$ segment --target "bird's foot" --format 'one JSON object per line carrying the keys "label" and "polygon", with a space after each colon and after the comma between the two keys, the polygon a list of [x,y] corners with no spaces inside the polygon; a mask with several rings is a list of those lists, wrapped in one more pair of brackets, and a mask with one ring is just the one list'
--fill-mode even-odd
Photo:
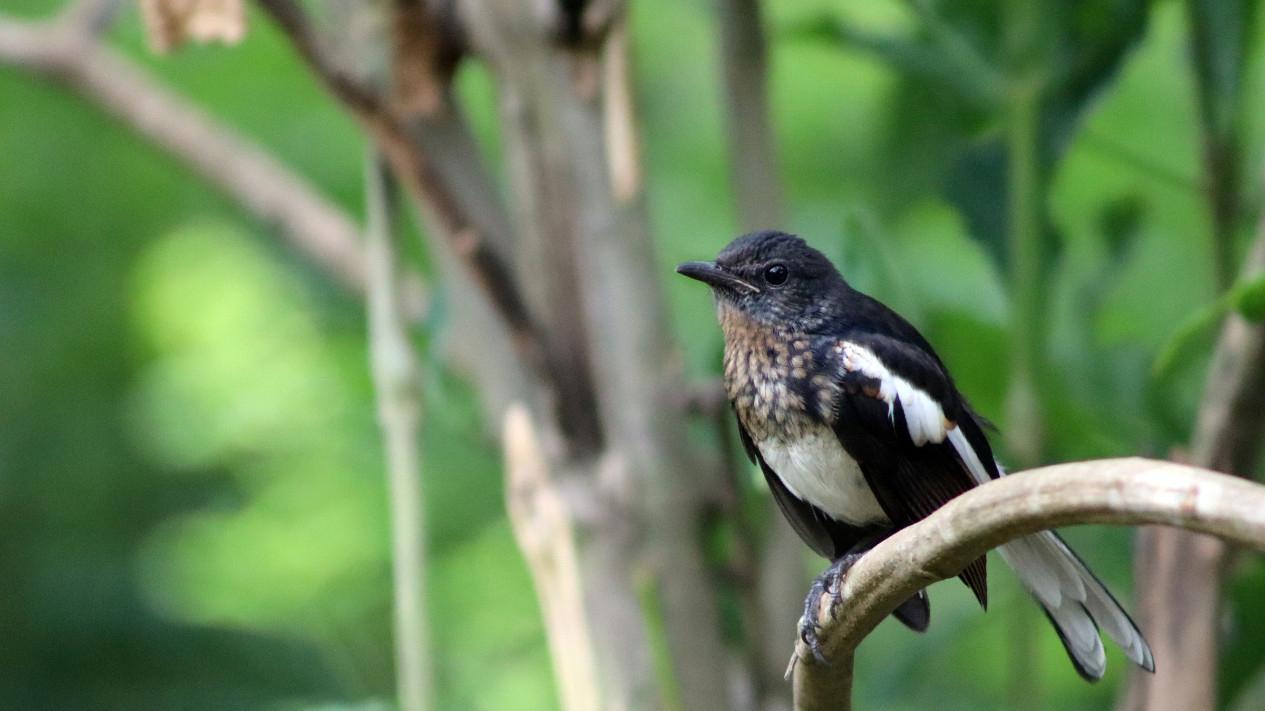
{"label": "bird's foot", "polygon": [[842,584],[847,572],[861,557],[861,553],[850,552],[833,561],[831,565],[813,581],[805,601],[803,615],[800,619],[798,632],[801,640],[808,646],[816,660],[823,665],[828,664],[819,636],[823,617],[822,602],[824,597],[829,596],[830,604],[825,616],[832,617],[836,607],[842,603]]}

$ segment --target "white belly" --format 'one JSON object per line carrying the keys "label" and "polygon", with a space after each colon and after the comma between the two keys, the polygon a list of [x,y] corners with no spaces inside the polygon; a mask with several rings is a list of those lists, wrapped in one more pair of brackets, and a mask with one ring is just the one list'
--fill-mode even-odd
{"label": "white belly", "polygon": [[858,465],[846,452],[833,432],[819,425],[797,440],[788,442],[771,438],[756,444],[765,461],[794,495],[818,508],[838,521],[859,526],[889,521],[875,498]]}

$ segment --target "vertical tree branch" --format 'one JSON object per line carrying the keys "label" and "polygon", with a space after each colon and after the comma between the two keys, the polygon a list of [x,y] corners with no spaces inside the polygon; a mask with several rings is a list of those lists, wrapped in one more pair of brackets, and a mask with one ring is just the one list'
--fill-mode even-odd
{"label": "vertical tree branch", "polygon": [[367,230],[368,304],[370,354],[380,423],[386,455],[390,503],[395,626],[396,674],[399,706],[406,711],[424,711],[432,706],[431,659],[426,607],[426,533],[422,493],[420,439],[421,402],[420,375],[417,356],[409,335],[401,297],[401,260],[398,242],[396,193],[391,175],[375,152],[366,160],[366,200],[370,223]]}
{"label": "vertical tree branch", "polygon": [[[1214,707],[1216,703],[1221,586],[1228,550],[1222,541],[1171,529],[1144,529],[1140,539],[1135,582],[1139,619],[1144,629],[1152,630],[1152,646],[1156,659],[1166,668],[1183,670],[1183,674],[1133,674],[1122,708],[1126,711],[1178,711]],[[1265,325],[1255,324],[1232,312],[1224,323],[1211,364],[1191,443],[1191,463],[1242,476],[1251,476],[1259,462],[1265,426]],[[1265,218],[1263,214],[1252,249],[1241,271],[1242,279],[1258,278],[1265,273]]]}
{"label": "vertical tree branch", "polygon": [[[563,114],[562,128],[585,139],[575,141],[580,204],[586,207],[580,218],[579,263],[594,372],[601,385],[597,404],[613,450],[628,468],[629,483],[642,489],[638,501],[645,527],[645,559],[650,563],[660,601],[671,664],[683,708],[727,706],[720,621],[715,589],[702,548],[701,492],[710,479],[705,475],[682,479],[681,471],[700,472],[686,441],[684,414],[672,405],[682,381],[679,358],[672,348],[668,310],[663,298],[641,183],[612,184],[608,178],[612,153],[639,157],[633,139],[625,150],[611,143],[601,129],[610,112],[620,111],[629,139],[637,134],[630,79],[606,87],[600,102],[585,98],[583,91],[571,93],[572,109]],[[626,19],[620,14],[611,17],[598,66],[628,66],[628,44],[608,40],[623,35]]]}
{"label": "vertical tree branch", "polygon": [[[1259,462],[1265,425],[1265,325],[1252,323],[1233,310],[1226,316],[1210,366],[1208,378],[1193,434],[1191,453],[1193,464],[1249,477]],[[1240,279],[1245,282],[1258,279],[1265,275],[1265,211],[1258,222],[1256,237],[1240,271]]]}
{"label": "vertical tree branch", "polygon": [[605,144],[608,152],[609,180],[617,202],[624,203],[636,200],[640,195],[644,185],[639,130],[636,118],[629,31],[626,22],[619,22],[609,30],[603,58],[603,88]]}
{"label": "vertical tree branch", "polygon": [[[621,75],[621,67],[610,67],[623,16],[605,12],[618,4],[515,4],[471,0],[461,5],[475,47],[490,63],[497,77],[517,223],[522,229],[520,260],[524,273],[538,274],[533,301],[544,314],[573,375],[586,375],[592,387],[590,414],[596,410],[600,449],[592,479],[578,485],[597,487],[601,498],[638,537],[624,542],[621,566],[642,565],[649,574],[658,603],[647,607],[662,610],[673,678],[669,684],[633,677],[639,658],[620,664],[621,656],[642,654],[599,625],[593,632],[603,678],[612,678],[631,692],[648,687],[679,691],[681,704],[689,709],[713,706],[726,687],[716,602],[701,548],[697,481],[679,476],[682,471],[695,471],[684,438],[683,414],[672,405],[680,383],[679,362],[670,346],[667,311],[663,302],[642,199],[630,137],[635,135],[626,81],[607,87],[603,79]],[[595,458],[582,450],[575,459]],[[611,154],[622,156],[617,167]]]}
{"label": "vertical tree branch", "polygon": [[[538,401],[556,402],[557,412],[539,421],[551,466],[572,473],[557,480],[585,492],[574,501],[595,502],[585,516],[601,525],[581,529],[577,535],[585,618],[594,647],[602,697],[610,706],[639,708],[655,704],[658,694],[651,653],[629,568],[645,561],[638,551],[642,529],[632,477],[688,470],[689,466],[665,466],[639,458],[626,445],[603,453],[606,411],[594,418],[593,380],[584,378],[589,369],[586,301],[592,304],[590,295],[576,291],[573,299],[552,302],[578,309],[578,318],[556,320],[546,308],[540,327],[531,315],[540,305],[522,292],[499,246],[509,241],[495,238],[454,191],[417,137],[393,108],[330,62],[299,7],[293,0],[259,0],[261,5],[287,33],[306,62],[331,93],[362,122],[399,177],[486,292],[513,335],[519,358],[541,379]],[[597,200],[607,188],[605,154],[601,145],[600,120],[591,102],[597,76],[582,59],[600,42],[579,53],[557,42],[556,27],[540,24],[541,18],[529,12],[524,21],[502,26],[509,34],[486,45],[492,51],[509,51],[514,61],[493,66],[521,69],[549,67],[517,97],[534,110],[541,139],[527,144],[546,171],[542,185],[564,190],[545,194],[538,205],[565,218],[544,228],[535,220],[517,220],[522,231],[537,229],[548,252],[525,284],[532,289],[549,288],[575,280],[575,265],[581,240],[573,236],[577,231],[611,240],[624,239],[612,226],[609,194]],[[702,565],[681,565],[676,577],[662,576],[673,589],[694,586],[704,596],[710,592],[707,584],[697,585]],[[718,636],[714,617],[695,614],[688,623],[675,625],[673,635],[687,636],[690,624],[705,626],[704,641]],[[625,353],[636,360],[634,373],[661,366],[662,359],[633,348]],[[717,654],[682,654],[683,664],[714,669]],[[503,4],[482,9],[494,20],[526,9]],[[677,547],[693,535],[662,528],[656,532]],[[645,410],[636,406],[641,395],[628,402],[637,422],[646,423]],[[611,265],[604,263],[587,278],[609,280]],[[586,21],[580,25],[600,36],[604,26]],[[626,436],[640,442],[642,431],[626,431]],[[622,312],[609,322],[612,328],[628,315]],[[645,281],[624,294],[645,292]],[[531,239],[522,239],[515,247],[530,249]],[[668,419],[662,409],[651,418]],[[577,116],[585,118],[580,124],[567,122]],[[596,136],[597,150],[588,150]]]}
{"label": "vertical tree branch", "polygon": [[[589,338],[579,274],[577,237],[583,205],[577,200],[567,161],[573,151],[581,150],[570,143],[572,138],[561,125],[561,98],[552,103],[544,99],[560,89],[549,84],[548,48],[529,44],[527,31],[537,21],[522,9],[505,13],[519,18],[517,28],[502,28],[495,12],[480,7],[470,10],[470,25],[482,54],[488,58],[497,76],[498,95],[514,221],[518,229],[516,264],[521,273],[538,275],[526,285],[526,297],[545,325],[557,356],[556,366],[568,375],[568,390],[559,407],[576,454],[592,456],[603,446],[603,427],[596,413],[596,389],[589,350]],[[564,82],[563,91],[570,91],[570,75]],[[592,82],[597,78],[589,74],[582,79]],[[605,173],[595,179],[605,182]]]}
{"label": "vertical tree branch", "polygon": [[1136,603],[1134,613],[1147,634],[1160,671],[1154,675],[1131,669],[1129,683],[1120,706],[1121,711],[1181,711],[1216,708],[1216,688],[1219,641],[1218,627],[1221,617],[1221,586],[1228,550],[1226,543],[1216,538],[1178,529],[1150,526],[1139,529],[1135,547],[1134,582]]}

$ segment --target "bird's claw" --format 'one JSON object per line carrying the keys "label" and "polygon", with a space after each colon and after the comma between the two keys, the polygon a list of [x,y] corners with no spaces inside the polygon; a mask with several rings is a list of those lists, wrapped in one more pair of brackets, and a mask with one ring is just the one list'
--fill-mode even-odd
{"label": "bird's claw", "polygon": [[821,602],[823,597],[830,595],[830,604],[824,616],[833,617],[834,611],[843,601],[842,585],[846,573],[861,556],[851,553],[838,558],[820,575],[814,580],[805,599],[803,615],[799,621],[798,636],[809,649],[818,663],[825,665],[829,664],[820,637],[823,615]]}
{"label": "bird's claw", "polygon": [[822,665],[829,665],[828,659],[825,656],[821,642],[818,636],[819,626],[814,624],[808,623],[801,618],[799,635],[801,640],[806,644],[818,663]]}
{"label": "bird's claw", "polygon": [[819,638],[820,627],[820,600],[827,591],[827,583],[824,574],[814,580],[805,599],[803,614],[800,619],[798,633],[800,638],[808,647],[817,661],[824,665],[828,663]]}

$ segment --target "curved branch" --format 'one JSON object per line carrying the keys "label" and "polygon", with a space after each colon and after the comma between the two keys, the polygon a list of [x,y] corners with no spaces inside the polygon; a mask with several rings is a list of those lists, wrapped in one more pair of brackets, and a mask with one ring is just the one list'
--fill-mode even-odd
{"label": "curved branch", "polygon": [[803,642],[799,643],[792,664],[796,710],[850,708],[853,651],[869,632],[902,602],[918,590],[959,573],[967,563],[995,547],[1020,536],[1055,527],[1091,523],[1124,525],[1162,524],[1215,535],[1239,544],[1265,550],[1265,486],[1192,466],[1138,458],[1124,458],[1063,464],[1032,470],[996,480],[956,498],[919,523],[899,531],[861,558],[844,579],[842,594],[845,602],[825,624],[821,636],[830,665],[817,664]]}

